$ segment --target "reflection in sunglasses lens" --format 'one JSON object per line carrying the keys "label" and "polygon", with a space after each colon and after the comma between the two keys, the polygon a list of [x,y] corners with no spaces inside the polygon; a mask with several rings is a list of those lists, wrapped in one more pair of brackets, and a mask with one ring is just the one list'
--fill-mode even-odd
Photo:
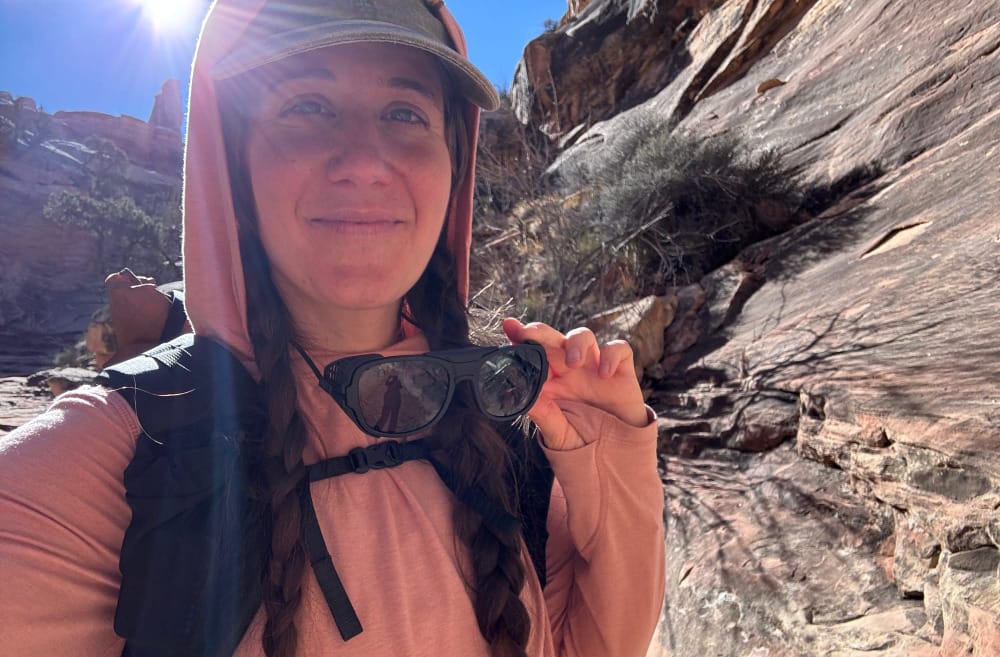
{"label": "reflection in sunglasses lens", "polygon": [[358,381],[361,411],[365,424],[383,433],[400,433],[416,431],[430,422],[442,407],[448,393],[448,374],[446,369],[439,365],[415,361],[391,361],[378,363],[364,370]]}
{"label": "reflection in sunglasses lens", "polygon": [[504,350],[483,361],[477,384],[477,392],[484,411],[492,416],[503,417],[519,414],[525,411],[540,377],[541,363],[536,352],[525,350]]}

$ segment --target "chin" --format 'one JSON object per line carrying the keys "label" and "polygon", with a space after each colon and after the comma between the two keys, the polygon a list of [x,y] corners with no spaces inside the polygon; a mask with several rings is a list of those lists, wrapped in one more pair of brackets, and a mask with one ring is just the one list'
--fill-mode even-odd
{"label": "chin", "polygon": [[334,281],[336,285],[320,291],[319,296],[329,305],[346,310],[372,310],[400,304],[406,293],[416,281],[418,277],[414,277],[412,282],[392,280],[396,277],[380,277],[369,271],[360,281],[348,276],[339,276],[333,275],[327,280]]}

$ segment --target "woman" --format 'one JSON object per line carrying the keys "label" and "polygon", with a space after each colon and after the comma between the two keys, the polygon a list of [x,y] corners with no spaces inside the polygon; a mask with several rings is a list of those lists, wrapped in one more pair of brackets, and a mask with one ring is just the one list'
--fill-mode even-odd
{"label": "woman", "polygon": [[[193,71],[185,175],[184,249],[187,309],[195,334],[223,342],[264,387],[268,421],[252,483],[266,501],[269,552],[262,578],[262,603],[235,651],[235,655],[532,655],[644,655],[663,599],[662,493],[655,467],[655,424],[638,388],[629,347],[622,341],[599,346],[591,332],[504,321],[511,343],[536,342],[545,348],[550,374],[529,413],[556,477],[549,508],[545,592],[520,540],[509,541],[464,500],[456,499],[427,460],[313,482],[308,488],[324,540],[363,629],[346,638],[322,591],[302,540],[303,517],[297,492],[309,465],[380,443],[317,383],[321,367],[351,354],[414,355],[470,344],[466,314],[472,183],[479,107],[493,108],[498,100],[489,82],[465,60],[462,35],[442,3],[429,0],[218,1],[205,22]],[[113,655],[123,649],[111,626],[121,579],[117,561],[130,516],[121,479],[142,429],[133,411],[115,391],[88,388],[61,396],[45,414],[6,437],[0,448],[0,644],[20,655]],[[509,456],[503,441],[462,386],[442,421],[422,434],[462,486],[476,486],[507,512],[514,507],[500,466]]]}

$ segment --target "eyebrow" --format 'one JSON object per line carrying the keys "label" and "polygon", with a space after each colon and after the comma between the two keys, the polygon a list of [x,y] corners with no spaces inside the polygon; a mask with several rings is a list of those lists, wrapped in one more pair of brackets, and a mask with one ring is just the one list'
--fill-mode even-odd
{"label": "eyebrow", "polygon": [[401,77],[392,77],[387,82],[387,86],[392,88],[407,89],[414,91],[422,95],[431,100],[436,102],[440,100],[436,94],[423,83],[413,78]]}
{"label": "eyebrow", "polygon": [[[424,83],[416,79],[409,77],[396,76],[386,80],[384,86],[389,88],[410,90],[424,96],[430,100],[436,102],[440,100],[437,94]],[[305,69],[288,71],[286,75],[270,86],[274,88],[287,81],[303,79],[315,79],[333,81],[337,79],[334,73],[326,69],[320,68]]]}
{"label": "eyebrow", "polygon": [[269,76],[266,85],[268,89],[272,91],[289,82],[297,80],[307,80],[311,79],[335,81],[336,79],[333,73],[321,68],[308,69],[284,68],[278,68],[273,75]]}

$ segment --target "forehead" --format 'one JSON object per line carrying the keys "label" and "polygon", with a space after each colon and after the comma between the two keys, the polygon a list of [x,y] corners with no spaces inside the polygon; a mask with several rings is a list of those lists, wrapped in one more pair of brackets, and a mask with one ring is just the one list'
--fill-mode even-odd
{"label": "forehead", "polygon": [[443,98],[443,69],[433,55],[418,49],[397,44],[375,43],[359,43],[332,46],[303,53],[266,65],[254,72],[253,77],[266,87],[274,87],[293,80],[314,78],[348,85],[371,84],[382,86],[411,88],[439,100]]}

